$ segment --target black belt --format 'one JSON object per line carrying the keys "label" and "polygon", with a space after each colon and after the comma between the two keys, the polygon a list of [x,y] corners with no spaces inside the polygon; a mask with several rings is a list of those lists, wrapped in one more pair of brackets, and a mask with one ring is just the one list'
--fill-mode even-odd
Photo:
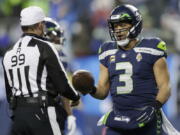
{"label": "black belt", "polygon": [[35,106],[40,106],[39,98],[29,97],[17,97],[16,102],[16,106],[18,107],[22,107],[20,106],[24,107]]}
{"label": "black belt", "polygon": [[29,97],[18,97],[17,100],[17,102],[21,103],[22,102],[23,102],[31,104],[39,103],[39,98]]}
{"label": "black belt", "polygon": [[57,104],[55,100],[53,98],[49,98],[46,103],[46,105],[45,105],[40,101],[39,97],[17,97],[16,99],[16,103],[17,107],[20,106],[24,106],[22,107],[26,106],[24,107],[28,106],[26,107],[31,106],[55,106]]}

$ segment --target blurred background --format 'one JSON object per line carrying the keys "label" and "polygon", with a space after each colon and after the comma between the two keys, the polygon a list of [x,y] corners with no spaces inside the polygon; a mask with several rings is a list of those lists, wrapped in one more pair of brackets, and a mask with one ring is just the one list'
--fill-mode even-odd
{"label": "blurred background", "polygon": [[[65,36],[66,40],[65,45],[65,51],[67,52],[69,61],[71,64],[72,70],[83,69],[89,70],[94,76],[96,83],[98,79],[99,65],[97,53],[99,46],[105,41],[110,40],[107,24],[107,19],[112,9],[119,4],[127,3],[135,5],[139,9],[142,14],[144,28],[141,35],[144,37],[151,36],[155,36],[159,37],[167,43],[168,51],[168,58],[167,58],[171,80],[172,94],[170,99],[163,108],[168,118],[177,129],[180,130],[180,0],[0,0],[0,54],[1,58],[7,49],[16,42],[21,35],[22,34],[19,23],[19,16],[21,9],[30,5],[36,5],[42,7],[48,16],[56,20],[61,24],[65,31]],[[89,96],[86,96],[81,99],[82,103],[78,107],[73,109],[73,113],[77,118],[77,133],[74,135],[101,135],[103,131],[103,127],[97,127],[96,124],[100,117],[111,108],[111,101],[110,97],[102,101],[94,99]],[[0,65],[0,135],[7,135],[11,122],[9,116],[8,106],[5,93],[3,76],[2,65]]]}

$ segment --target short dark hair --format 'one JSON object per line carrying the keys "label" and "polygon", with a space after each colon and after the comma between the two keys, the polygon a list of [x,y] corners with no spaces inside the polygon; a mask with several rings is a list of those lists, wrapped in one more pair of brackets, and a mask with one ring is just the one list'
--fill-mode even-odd
{"label": "short dark hair", "polygon": [[32,25],[26,26],[21,26],[22,31],[25,32],[29,30],[33,30],[36,29],[39,23],[37,23]]}

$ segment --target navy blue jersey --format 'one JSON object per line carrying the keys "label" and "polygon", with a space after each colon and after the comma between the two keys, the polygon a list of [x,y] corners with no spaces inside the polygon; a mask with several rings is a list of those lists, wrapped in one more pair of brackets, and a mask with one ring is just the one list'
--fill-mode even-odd
{"label": "navy blue jersey", "polygon": [[61,49],[61,50],[58,51],[60,59],[64,67],[66,72],[72,72],[72,69],[67,56],[65,52]]}
{"label": "navy blue jersey", "polygon": [[61,50],[59,51],[58,51],[60,58],[61,61],[66,71],[68,71],[69,67],[68,66],[68,62],[67,57],[63,51]]}
{"label": "navy blue jersey", "polygon": [[157,38],[151,38],[149,39],[145,38],[140,41],[134,48],[130,50],[123,50],[117,46],[116,42],[107,42],[102,45],[99,50],[99,57],[100,63],[107,67],[109,72],[110,88],[110,92],[112,97],[113,105],[114,109],[118,110],[122,110],[141,107],[152,104],[155,100],[158,90],[155,78],[153,71],[153,65],[158,59],[162,57],[166,57],[167,55],[165,51],[166,50],[166,46],[165,42]]}

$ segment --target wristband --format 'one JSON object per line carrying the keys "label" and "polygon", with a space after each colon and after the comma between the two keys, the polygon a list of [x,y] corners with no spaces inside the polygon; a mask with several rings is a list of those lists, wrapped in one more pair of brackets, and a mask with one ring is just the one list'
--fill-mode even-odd
{"label": "wristband", "polygon": [[155,107],[156,109],[160,109],[163,105],[160,101],[156,100],[155,103]]}
{"label": "wristband", "polygon": [[97,90],[95,86],[93,86],[92,91],[89,93],[93,95],[95,94]]}

